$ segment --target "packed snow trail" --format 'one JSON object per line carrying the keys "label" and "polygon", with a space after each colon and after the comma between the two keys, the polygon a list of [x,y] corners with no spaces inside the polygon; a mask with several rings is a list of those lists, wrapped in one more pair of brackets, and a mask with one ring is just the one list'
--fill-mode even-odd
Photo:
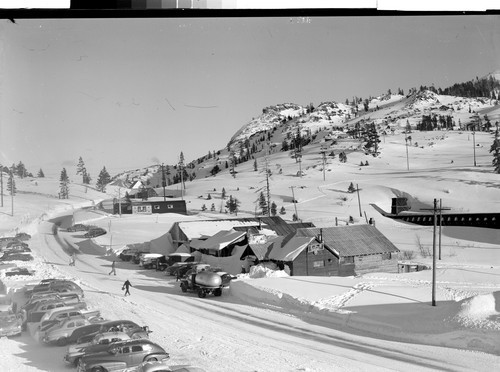
{"label": "packed snow trail", "polygon": [[[43,256],[48,266],[48,274],[55,271],[78,280],[85,291],[85,300],[92,306],[98,307],[104,316],[111,319],[127,318],[152,329],[151,339],[161,345],[170,353],[173,364],[187,363],[200,366],[212,372],[237,371],[384,371],[391,370],[432,371],[436,370],[449,371],[494,370],[499,357],[486,354],[439,347],[397,342],[358,336],[330,328],[327,320],[323,318],[304,320],[293,315],[256,306],[250,306],[229,293],[217,298],[211,296],[201,300],[195,295],[182,293],[177,282],[163,273],[150,270],[142,270],[134,264],[117,261],[117,277],[108,275],[111,262],[106,256],[79,254],[75,267],[68,266],[68,254],[60,247],[60,240],[54,232],[52,223],[42,222],[39,227],[38,246],[33,245],[36,252]],[[57,357],[53,357],[53,365],[48,370],[55,372],[68,370],[61,360],[65,348],[50,348]],[[131,296],[124,298],[121,289],[122,284],[127,278],[132,282]],[[38,365],[35,360],[30,365]],[[29,353],[25,358],[30,359]]]}

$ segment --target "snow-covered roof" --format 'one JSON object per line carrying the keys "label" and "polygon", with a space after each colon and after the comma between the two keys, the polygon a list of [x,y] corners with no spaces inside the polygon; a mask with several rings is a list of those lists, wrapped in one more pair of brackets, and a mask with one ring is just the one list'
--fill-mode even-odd
{"label": "snow-covered roof", "polygon": [[220,250],[226,247],[230,244],[241,238],[247,234],[244,232],[236,231],[231,229],[227,231],[220,231],[213,236],[202,242],[200,249]]}
{"label": "snow-covered roof", "polygon": [[245,221],[233,219],[234,220],[225,220],[203,221],[189,221],[179,222],[179,228],[182,230],[189,240],[202,237],[203,235],[208,236],[213,236],[217,233],[222,230],[231,230],[234,226],[246,227],[257,226],[259,223],[255,221]]}
{"label": "snow-covered roof", "polygon": [[315,237],[292,237],[282,248],[279,244],[275,244],[272,249],[268,256],[269,259],[280,261],[292,261],[309,245],[311,241],[315,240]]}

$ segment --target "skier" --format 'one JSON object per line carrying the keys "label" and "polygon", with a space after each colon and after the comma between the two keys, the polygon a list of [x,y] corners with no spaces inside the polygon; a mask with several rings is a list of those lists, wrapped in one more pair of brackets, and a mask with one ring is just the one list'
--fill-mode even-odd
{"label": "skier", "polygon": [[122,290],[125,290],[125,295],[124,293],[125,297],[127,294],[130,295],[129,288],[129,287],[133,285],[130,283],[128,279],[124,282],[124,283],[122,287]]}
{"label": "skier", "polygon": [[111,270],[109,274],[107,275],[111,275],[112,273],[116,276],[115,262],[114,259],[111,265]]}

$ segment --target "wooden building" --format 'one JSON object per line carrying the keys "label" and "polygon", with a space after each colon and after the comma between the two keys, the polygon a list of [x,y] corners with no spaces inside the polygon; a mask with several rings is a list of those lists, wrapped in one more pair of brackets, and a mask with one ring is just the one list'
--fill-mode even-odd
{"label": "wooden building", "polygon": [[117,201],[114,205],[114,212],[115,214],[119,213],[120,204],[122,213],[142,214],[167,213],[172,213],[187,214],[186,204],[185,200],[174,199],[159,197],[154,197],[146,200],[134,199],[130,199],[130,201],[123,201],[119,204]]}
{"label": "wooden building", "polygon": [[323,228],[300,228],[292,235],[285,238],[281,243],[277,242],[268,247],[265,258],[274,261],[280,266],[287,265],[290,269],[291,275],[320,276],[348,276],[359,275],[371,272],[398,272],[398,257],[399,249],[392,244],[381,232],[371,225],[352,225],[348,226]]}

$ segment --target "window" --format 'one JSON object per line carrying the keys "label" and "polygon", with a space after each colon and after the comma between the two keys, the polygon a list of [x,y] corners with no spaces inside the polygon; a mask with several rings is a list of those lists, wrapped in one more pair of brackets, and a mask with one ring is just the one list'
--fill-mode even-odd
{"label": "window", "polygon": [[171,204],[168,204],[167,207],[167,209],[172,209],[175,207]]}
{"label": "window", "polygon": [[136,346],[132,346],[132,350],[130,351],[135,352],[139,352],[143,350],[142,347],[143,346],[138,345]]}
{"label": "window", "polygon": [[137,209],[138,212],[147,212],[147,207],[145,206],[138,206]]}
{"label": "window", "polygon": [[131,353],[130,352],[130,347],[123,347],[122,349],[122,353],[125,354]]}
{"label": "window", "polygon": [[154,209],[156,210],[160,210],[160,205],[154,205]]}
{"label": "window", "polygon": [[383,253],[381,256],[382,260],[390,260],[391,258],[391,254],[390,252],[388,253]]}
{"label": "window", "polygon": [[352,256],[348,257],[342,257],[341,260],[342,263],[354,263],[354,257]]}
{"label": "window", "polygon": [[322,261],[314,261],[313,264],[313,268],[321,268],[325,266],[325,264],[324,260],[320,260]]}

